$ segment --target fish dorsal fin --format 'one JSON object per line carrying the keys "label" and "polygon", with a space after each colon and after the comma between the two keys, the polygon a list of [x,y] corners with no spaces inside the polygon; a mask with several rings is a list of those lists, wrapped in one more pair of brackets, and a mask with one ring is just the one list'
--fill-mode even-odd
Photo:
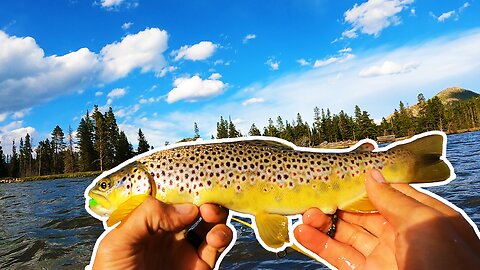
{"label": "fish dorsal fin", "polygon": [[255,220],[258,230],[259,236],[266,245],[271,248],[279,248],[283,246],[283,244],[289,242],[288,223],[287,217],[280,215],[274,214],[260,213],[255,216]]}
{"label": "fish dorsal fin", "polygon": [[149,195],[147,194],[140,194],[142,195],[137,195],[133,196],[121,204],[119,206],[116,210],[112,212],[112,213],[107,221],[107,226],[111,227],[112,226],[119,222],[124,220],[133,210],[146,200]]}
{"label": "fish dorsal fin", "polygon": [[374,150],[375,148],[375,147],[372,143],[368,142],[364,142],[355,149],[353,150],[356,152],[370,152]]}
{"label": "fish dorsal fin", "polygon": [[368,194],[365,194],[352,202],[343,207],[339,207],[340,210],[342,210],[350,212],[365,213],[370,213],[375,212],[377,211],[370,201],[367,195]]}
{"label": "fish dorsal fin", "polygon": [[284,144],[284,143],[272,140],[260,140],[254,139],[252,140],[246,140],[235,142],[236,143],[240,143],[252,145],[260,147],[264,147],[273,148],[281,150],[293,150],[293,149],[290,145]]}

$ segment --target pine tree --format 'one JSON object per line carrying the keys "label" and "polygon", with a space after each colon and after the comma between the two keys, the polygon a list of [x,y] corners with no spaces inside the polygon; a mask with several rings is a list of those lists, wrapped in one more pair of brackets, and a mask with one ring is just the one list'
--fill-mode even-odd
{"label": "pine tree", "polygon": [[138,134],[138,143],[137,154],[140,154],[146,152],[150,150],[150,146],[147,141],[141,129],[139,129]]}
{"label": "pine tree", "polygon": [[54,160],[54,150],[52,144],[51,144],[49,139],[45,139],[44,141],[40,141],[36,149],[37,163],[37,174],[40,175],[45,175],[54,173],[53,158]]}
{"label": "pine tree", "polygon": [[97,153],[97,158],[100,170],[102,171],[106,168],[105,166],[105,162],[107,158],[108,145],[107,140],[107,129],[104,115],[98,110],[98,105],[94,105],[94,110],[92,114],[92,117],[94,121],[94,127],[95,149]]}
{"label": "pine tree", "polygon": [[248,133],[249,136],[261,136],[261,132],[260,131],[255,125],[256,124],[252,124],[252,125]]}
{"label": "pine tree", "polygon": [[31,143],[30,135],[27,133],[25,137],[25,140],[20,150],[21,152],[20,156],[22,157],[23,161],[21,161],[21,164],[23,164],[23,169],[22,167],[21,172],[22,176],[31,176],[33,171],[33,159],[32,155],[33,151]]}
{"label": "pine tree", "polygon": [[64,153],[64,173],[72,173],[76,171],[76,158],[74,148],[73,130],[72,129],[70,125],[69,125],[68,129],[67,142],[68,142],[67,147]]}
{"label": "pine tree", "polygon": [[194,135],[193,139],[195,140],[199,138],[200,138],[199,129],[197,124],[195,121],[194,126]]}
{"label": "pine tree", "polygon": [[60,173],[64,171],[64,160],[63,153],[66,147],[66,145],[64,139],[64,133],[62,129],[57,125],[54,129],[51,134],[51,141],[53,148],[54,152],[53,163],[54,169],[54,173]]}
{"label": "pine tree", "polygon": [[312,130],[312,144],[314,145],[318,145],[323,142],[323,140],[321,128],[321,120],[320,109],[317,107],[315,107],[314,110],[314,120]]}
{"label": "pine tree", "polygon": [[115,156],[117,156],[119,137],[119,129],[116,120],[115,116],[111,107],[107,111],[104,116],[105,132],[106,136],[105,141],[106,148],[105,149],[105,156],[104,165],[106,169],[109,169],[120,163],[120,160]]}
{"label": "pine tree", "polygon": [[220,122],[217,122],[217,133],[216,138],[219,139],[224,138],[228,138],[229,134],[228,133],[228,123],[226,120],[225,121],[221,115],[220,120]]}
{"label": "pine tree", "polygon": [[12,145],[12,154],[10,160],[10,176],[16,178],[20,176],[20,171],[19,158],[17,152],[16,146],[15,144],[15,140],[13,140]]}
{"label": "pine tree", "polygon": [[270,118],[269,117],[267,127],[264,128],[264,134],[262,135],[266,136],[275,137],[279,137],[279,133],[273,122],[274,121]]}
{"label": "pine tree", "polygon": [[239,131],[236,128],[234,124],[230,118],[229,117],[228,130],[228,138],[233,138],[240,137],[241,135]]}
{"label": "pine tree", "polygon": [[127,137],[123,131],[121,131],[119,135],[117,146],[117,158],[119,163],[125,161],[134,156],[133,148],[131,144],[129,142],[127,138]]}
{"label": "pine tree", "polygon": [[87,110],[86,115],[81,119],[77,132],[79,149],[79,171],[93,171],[98,170],[98,166],[97,153],[95,149],[94,142],[94,126],[92,121]]}
{"label": "pine tree", "polygon": [[8,170],[6,160],[6,158],[4,154],[3,149],[0,141],[0,178],[3,178],[8,176]]}

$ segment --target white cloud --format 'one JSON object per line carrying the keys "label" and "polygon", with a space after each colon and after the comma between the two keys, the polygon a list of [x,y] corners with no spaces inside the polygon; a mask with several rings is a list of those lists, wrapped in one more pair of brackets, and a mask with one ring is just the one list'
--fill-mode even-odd
{"label": "white cloud", "polygon": [[[344,62],[325,66],[324,68],[303,70],[288,74],[284,73],[276,79],[268,82],[254,82],[250,87],[239,89],[233,97],[197,104],[187,111],[180,110],[158,115],[151,119],[132,119],[131,142],[136,143],[136,133],[140,126],[146,135],[147,139],[160,147],[164,141],[174,142],[184,137],[193,136],[193,122],[199,125],[201,133],[206,139],[216,132],[216,125],[221,115],[226,118],[245,120],[236,126],[246,135],[253,122],[260,129],[267,125],[268,118],[280,115],[285,121],[295,119],[296,114],[300,113],[304,120],[311,124],[313,119],[313,108],[317,106],[324,109],[329,108],[333,114],[343,110],[352,116],[355,104],[368,111],[373,119],[379,119],[391,113],[393,108],[397,107],[400,100],[411,105],[416,101],[418,92],[422,91],[426,97],[430,97],[446,87],[456,85],[476,90],[480,89],[478,74],[480,67],[480,29],[473,31],[450,35],[437,39],[396,48],[377,48]],[[410,72],[391,76],[359,77],[360,71],[368,67],[381,65],[386,59],[396,63],[421,63],[418,67]],[[243,102],[253,97],[269,100],[256,106],[239,106],[239,102]],[[150,120],[160,121],[155,124],[155,129],[148,124]]]}
{"label": "white cloud", "polygon": [[20,138],[24,138],[28,132],[33,141],[36,134],[35,128],[29,126],[25,127],[23,125],[23,121],[14,121],[4,126],[0,126],[0,141],[3,151],[5,155],[12,153],[12,143],[14,139],[16,144],[17,149],[17,153],[19,153],[18,149]]}
{"label": "white cloud", "polygon": [[266,62],[265,64],[269,66],[271,70],[274,70],[275,71],[279,69],[280,61],[276,60],[273,58],[269,58]]}
{"label": "white cloud", "polygon": [[144,72],[152,71],[159,75],[173,68],[165,68],[166,62],[162,54],[167,48],[168,33],[155,27],[125,37],[120,41],[104,46],[99,55],[86,48],[82,48],[64,55],[56,55],[46,56],[42,48],[38,46],[32,37],[22,37],[10,36],[0,30],[0,90],[0,100],[9,100],[0,104],[0,113],[12,113],[53,99],[60,96],[76,93],[80,93],[87,88],[96,85],[113,81],[126,76],[129,72],[137,68]]}
{"label": "white cloud", "polygon": [[416,14],[416,9],[415,8],[411,8],[410,10],[410,14],[413,16],[417,15]]}
{"label": "white cloud", "polygon": [[381,65],[372,66],[364,69],[363,69],[359,72],[359,76],[364,77],[370,77],[386,75],[391,75],[411,72],[417,68],[418,68],[419,64],[417,63],[410,63],[404,64],[402,65],[392,61],[386,61]]}
{"label": "white cloud", "polygon": [[316,60],[314,63],[313,67],[318,68],[318,67],[322,67],[336,62],[340,59],[336,57],[330,57],[330,58],[323,60]]}
{"label": "white cloud", "polygon": [[352,8],[346,11],[344,15],[344,20],[352,25],[352,29],[343,32],[342,36],[349,38],[355,38],[358,34],[355,32],[359,31],[362,33],[370,35],[378,36],[382,30],[392,25],[396,25],[400,23],[400,19],[398,15],[401,11],[407,8],[409,4],[413,3],[413,0],[370,0],[359,5],[355,4]]}
{"label": "white cloud", "polygon": [[177,67],[175,66],[168,66],[164,68],[163,68],[160,73],[156,73],[157,77],[164,77],[167,73],[171,73],[175,71],[176,69],[177,71]]}
{"label": "white cloud", "polygon": [[315,68],[323,67],[334,63],[342,63],[354,58],[354,55],[349,53],[343,53],[336,57],[330,57],[326,59],[322,60],[316,60],[313,65],[314,69]]}
{"label": "white cloud", "polygon": [[100,91],[96,91],[98,92],[95,92],[95,96],[98,97],[98,96],[102,96],[104,93]]}
{"label": "white cloud", "polygon": [[[352,39],[358,37],[358,33],[357,35],[356,30],[355,28],[351,28],[353,29],[346,30],[342,33],[342,37],[346,37]],[[335,41],[337,41],[336,39]]]}
{"label": "white cloud", "polygon": [[122,6],[128,8],[134,8],[138,6],[138,1],[136,0],[100,0],[100,6],[107,10],[117,10]]}
{"label": "white cloud", "polygon": [[459,9],[459,13],[463,12],[465,9],[471,6],[469,2],[465,2]]}
{"label": "white cloud", "polygon": [[201,43],[195,44],[191,46],[183,46],[178,50],[172,51],[172,55],[176,55],[175,60],[177,61],[183,58],[183,59],[195,61],[202,60],[204,60],[212,56],[218,46],[218,45],[215,44],[209,41],[202,41]]}
{"label": "white cloud", "polygon": [[5,112],[13,112],[27,108],[39,103],[45,102],[61,95],[71,94],[81,90],[95,82],[95,74],[102,68],[95,54],[86,48],[79,49],[62,56],[45,56],[44,51],[38,46],[33,38],[29,37],[23,37],[9,36],[0,30],[0,90],[0,100],[9,102],[0,103],[0,113]]}
{"label": "white cloud", "polygon": [[300,59],[298,59],[297,62],[299,64],[302,66],[307,66],[312,64],[308,61],[302,58]]}
{"label": "white cloud", "polygon": [[440,22],[443,22],[448,19],[452,17],[453,16],[455,16],[455,11],[451,10],[453,11],[450,11],[443,13],[439,16],[438,16],[437,20]]}
{"label": "white cloud", "polygon": [[214,80],[220,80],[218,79],[222,78],[221,74],[217,73],[212,73],[209,77],[209,79]]}
{"label": "white cloud", "polygon": [[261,103],[265,102],[266,101],[262,98],[252,98],[245,100],[242,104],[243,106],[247,106],[249,105]]}
{"label": "white cloud", "polygon": [[154,71],[159,74],[166,65],[166,62],[162,53],[167,49],[168,35],[166,31],[155,28],[149,28],[136,34],[127,35],[120,42],[116,42],[103,47],[101,51],[102,60],[104,67],[102,78],[106,81],[111,81],[125,76],[135,68],[140,68],[142,72]]}
{"label": "white cloud", "polygon": [[124,30],[126,30],[130,29],[130,27],[134,24],[131,22],[126,22],[120,27]]}
{"label": "white cloud", "polygon": [[196,75],[190,78],[179,78],[174,81],[174,88],[168,93],[167,100],[168,103],[172,103],[180,100],[195,101],[215,96],[221,93],[226,88],[226,84],[219,80],[213,79],[207,79],[203,80],[198,76]]}
{"label": "white cloud", "polygon": [[107,94],[107,97],[114,99],[115,98],[119,98],[125,95],[126,94],[126,90],[123,88],[116,88],[114,89]]}
{"label": "white cloud", "polygon": [[109,8],[121,5],[124,0],[101,0],[101,6],[105,8]]}
{"label": "white cloud", "polygon": [[30,113],[31,109],[29,107],[28,109],[24,109],[16,112],[14,113],[13,114],[13,119],[20,119],[24,117]]}
{"label": "white cloud", "polygon": [[243,40],[243,42],[245,45],[248,41],[256,38],[256,35],[254,34],[249,34],[245,36]]}
{"label": "white cloud", "polygon": [[0,123],[6,120],[6,119],[8,115],[8,113],[3,113],[1,114],[0,115]]}
{"label": "white cloud", "polygon": [[339,53],[344,54],[344,53],[348,53],[352,52],[352,49],[349,47],[345,47],[347,48],[344,48],[338,51]]}

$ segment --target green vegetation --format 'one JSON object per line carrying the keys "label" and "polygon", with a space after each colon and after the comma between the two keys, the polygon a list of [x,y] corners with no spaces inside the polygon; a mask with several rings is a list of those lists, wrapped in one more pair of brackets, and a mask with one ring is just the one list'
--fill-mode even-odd
{"label": "green vegetation", "polygon": [[[422,93],[418,95],[418,102],[407,108],[401,100],[393,114],[383,119],[379,125],[375,124],[367,111],[355,105],[353,117],[342,111],[333,115],[330,110],[316,107],[313,110],[313,124],[308,124],[299,113],[294,120],[285,121],[279,116],[274,120],[270,118],[267,126],[260,129],[253,122],[247,134],[251,136],[270,136],[283,138],[297,145],[313,147],[330,143],[359,140],[365,138],[375,139],[379,136],[404,137],[431,130],[440,130],[451,133],[480,130],[480,96],[473,92],[459,88],[448,88],[430,99],[426,100]],[[58,125],[52,130],[51,137],[39,142],[36,148],[33,148],[29,133],[19,141],[18,151],[14,140],[11,154],[6,156],[0,144],[0,178],[22,178],[28,180],[50,179],[55,178],[91,176],[97,175],[102,171],[110,169],[137,154],[145,152],[151,149],[141,129],[138,130],[138,148],[134,151],[124,132],[119,130],[112,109],[102,114],[96,105],[92,114],[87,113],[81,120],[77,129],[77,137],[74,141],[73,130],[69,126],[67,137]],[[222,115],[217,125],[216,138],[233,138],[242,136],[231,119],[225,120]],[[194,136],[181,141],[191,141],[201,137],[197,123],[193,123]]]}

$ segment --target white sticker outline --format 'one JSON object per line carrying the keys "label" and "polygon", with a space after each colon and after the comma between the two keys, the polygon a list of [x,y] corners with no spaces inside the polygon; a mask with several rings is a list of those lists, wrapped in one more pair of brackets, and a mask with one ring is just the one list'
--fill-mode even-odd
{"label": "white sticker outline", "polygon": [[[84,194],[85,200],[85,208],[88,213],[103,222],[104,232],[97,239],[92,254],[90,262],[84,269],[91,269],[100,243],[107,234],[112,230],[117,227],[119,223],[111,227],[106,226],[107,217],[103,217],[99,216],[90,210],[88,191],[94,187],[99,180],[142,158],[161,151],[187,146],[210,144],[215,144],[248,141],[273,141],[284,145],[291,148],[295,151],[319,153],[345,153],[353,151],[363,144],[368,143],[372,144],[374,148],[373,152],[383,152],[397,146],[409,143],[420,138],[432,135],[440,135],[443,137],[442,154],[440,158],[446,163],[450,171],[450,175],[446,180],[432,183],[417,183],[409,184],[417,190],[442,202],[461,214],[472,227],[480,239],[480,232],[477,226],[463,210],[439,195],[422,188],[425,187],[441,186],[449,183],[456,178],[453,166],[446,157],[447,141],[447,135],[441,131],[429,131],[423,133],[417,134],[407,139],[391,143],[384,147],[378,147],[377,142],[371,139],[362,139],[352,146],[344,149],[332,149],[301,147],[297,146],[290,142],[280,138],[263,136],[255,136],[206,140],[198,139],[194,141],[178,143],[162,147],[156,148],[131,158],[125,161],[113,168],[98,175],[85,190]],[[293,233],[295,228],[302,224],[302,214],[287,215],[290,241],[279,248],[271,248],[267,246],[259,236],[258,229],[253,215],[229,210],[229,214],[227,219],[226,224],[233,232],[233,237],[231,242],[220,255],[216,262],[214,269],[219,269],[221,263],[228,252],[232,249],[236,242],[238,235],[236,229],[231,221],[233,216],[238,216],[251,219],[252,225],[257,241],[268,251],[277,253],[294,244],[311,257],[320,262],[331,269],[336,269],[335,267],[319,256],[315,253],[302,246],[295,238]],[[298,220],[294,223],[293,224],[293,220]]]}

